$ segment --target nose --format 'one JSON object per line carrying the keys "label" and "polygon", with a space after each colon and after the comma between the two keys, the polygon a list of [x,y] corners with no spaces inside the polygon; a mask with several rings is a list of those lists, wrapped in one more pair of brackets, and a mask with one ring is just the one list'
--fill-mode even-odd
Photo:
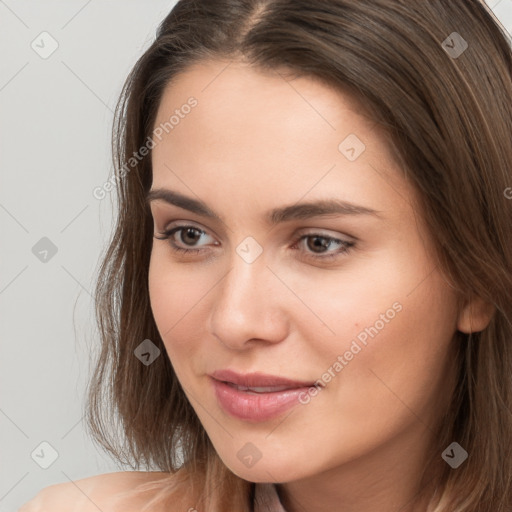
{"label": "nose", "polygon": [[212,305],[210,323],[211,334],[222,342],[224,346],[234,350],[243,350],[253,346],[257,343],[277,343],[285,339],[288,333],[289,321],[285,305],[287,300],[287,289],[271,270],[267,267],[263,254],[251,263],[247,263],[235,253],[231,263],[231,268],[215,288],[215,292],[211,297]]}

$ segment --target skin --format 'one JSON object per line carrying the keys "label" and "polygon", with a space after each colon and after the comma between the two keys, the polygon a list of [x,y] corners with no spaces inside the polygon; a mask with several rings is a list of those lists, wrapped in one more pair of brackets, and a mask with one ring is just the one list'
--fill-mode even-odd
{"label": "skin", "polygon": [[[452,337],[457,329],[466,332],[484,329],[492,313],[478,298],[459,311],[456,295],[436,264],[431,239],[416,208],[417,197],[394,160],[383,136],[354,99],[310,78],[291,78],[276,72],[263,73],[240,63],[212,61],[194,65],[168,86],[160,104],[155,126],[166,121],[192,95],[199,104],[153,147],[153,189],[167,188],[206,202],[224,221],[206,218],[160,200],[150,202],[156,235],[179,224],[192,226],[207,233],[179,231],[171,238],[179,247],[204,249],[202,253],[183,256],[172,251],[169,240],[153,240],[148,286],[153,314],[176,374],[221,459],[237,475],[252,482],[277,482],[283,504],[288,512],[338,510],[346,512],[427,510],[424,503],[411,507],[433,439],[432,431],[448,403],[455,376]],[[208,374],[215,370],[230,368],[242,373],[257,371],[312,382],[322,377],[366,327],[373,326],[396,302],[403,308],[352,358],[308,404],[299,404],[279,417],[263,422],[246,422],[230,416],[218,405]],[[334,215],[289,221],[272,227],[264,222],[266,211],[301,201],[340,198],[379,211],[381,217],[366,215]],[[297,236],[303,234],[331,237],[356,243],[345,255],[338,244],[327,245],[323,252],[339,256],[325,261],[311,239],[293,243]],[[367,147],[355,161],[349,161],[337,146],[350,134],[355,134]],[[264,251],[253,263],[247,263],[235,250],[248,235],[254,238]],[[248,469],[236,454],[249,441],[263,454],[255,465]]]}

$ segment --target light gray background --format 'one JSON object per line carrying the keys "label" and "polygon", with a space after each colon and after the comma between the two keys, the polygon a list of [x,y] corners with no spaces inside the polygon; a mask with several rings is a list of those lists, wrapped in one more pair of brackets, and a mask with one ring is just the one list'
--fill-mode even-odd
{"label": "light gray background", "polygon": [[[99,258],[108,240],[112,227],[112,195],[100,201],[91,192],[111,176],[110,136],[113,110],[124,80],[136,60],[152,41],[158,24],[175,4],[175,0],[46,0],[37,2],[25,0],[0,0],[0,41],[1,53],[0,82],[0,223],[2,236],[0,246],[0,336],[2,353],[0,360],[0,409],[1,451],[0,512],[12,512],[47,485],[120,470],[107,455],[97,451],[84,430],[82,412],[85,384],[88,379],[90,345],[97,346],[97,332],[93,315],[92,291]],[[512,0],[488,0],[489,4],[508,31],[512,34]],[[48,253],[44,263],[32,250],[44,236],[58,248],[55,254]],[[59,455],[47,469],[40,466],[52,462],[52,451],[43,442],[49,443]],[[39,55],[51,49],[51,43],[59,46],[47,59]]]}

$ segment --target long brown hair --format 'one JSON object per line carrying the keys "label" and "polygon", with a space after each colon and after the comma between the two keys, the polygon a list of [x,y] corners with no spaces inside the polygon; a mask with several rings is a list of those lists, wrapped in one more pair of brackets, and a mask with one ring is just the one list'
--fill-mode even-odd
{"label": "long brown hair", "polygon": [[116,109],[113,147],[118,213],[112,240],[102,260],[96,287],[96,311],[102,344],[88,390],[86,409],[88,426],[95,440],[121,463],[138,469],[143,465],[172,474],[161,495],[177,497],[179,482],[193,484],[194,504],[206,510],[249,510],[254,486],[236,476],[222,463],[185,395],[166,355],[145,366],[133,352],[147,338],[166,354],[152,315],[148,290],[148,270],[154,225],[144,197],[152,182],[151,155],[130,161],[151,136],[165,86],[193,64],[206,59],[247,62],[261,71],[284,69],[299,75],[317,79],[357,98],[385,135],[400,167],[419,193],[420,208],[434,240],[441,270],[459,294],[461,305],[477,295],[497,308],[489,326],[481,332],[455,335],[459,373],[456,389],[439,429],[431,459],[425,462],[425,476],[447,446],[456,440],[470,455],[456,471],[445,464],[432,504],[437,512],[505,512],[512,503],[512,182],[512,52],[506,32],[482,0],[180,0],[159,26],[155,41],[139,59],[127,79]]}

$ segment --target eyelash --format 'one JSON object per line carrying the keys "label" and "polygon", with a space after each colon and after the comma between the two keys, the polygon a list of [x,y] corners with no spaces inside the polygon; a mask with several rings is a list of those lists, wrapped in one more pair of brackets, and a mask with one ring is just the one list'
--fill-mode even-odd
{"label": "eyelash", "polygon": [[[310,238],[319,238],[333,242],[339,242],[344,248],[326,255],[319,255],[312,253],[312,259],[319,260],[330,260],[345,255],[350,252],[355,244],[354,243],[323,235],[319,233],[310,233],[312,234],[303,235],[296,237],[293,241],[293,246],[305,239]],[[187,225],[185,226],[180,226],[158,233],[159,236],[154,235],[155,238],[159,240],[169,240],[169,246],[174,252],[188,255],[197,254],[202,252],[206,249],[184,249],[176,245],[170,238],[177,232],[188,229],[192,229],[202,234],[208,234],[204,231],[194,226]]]}

